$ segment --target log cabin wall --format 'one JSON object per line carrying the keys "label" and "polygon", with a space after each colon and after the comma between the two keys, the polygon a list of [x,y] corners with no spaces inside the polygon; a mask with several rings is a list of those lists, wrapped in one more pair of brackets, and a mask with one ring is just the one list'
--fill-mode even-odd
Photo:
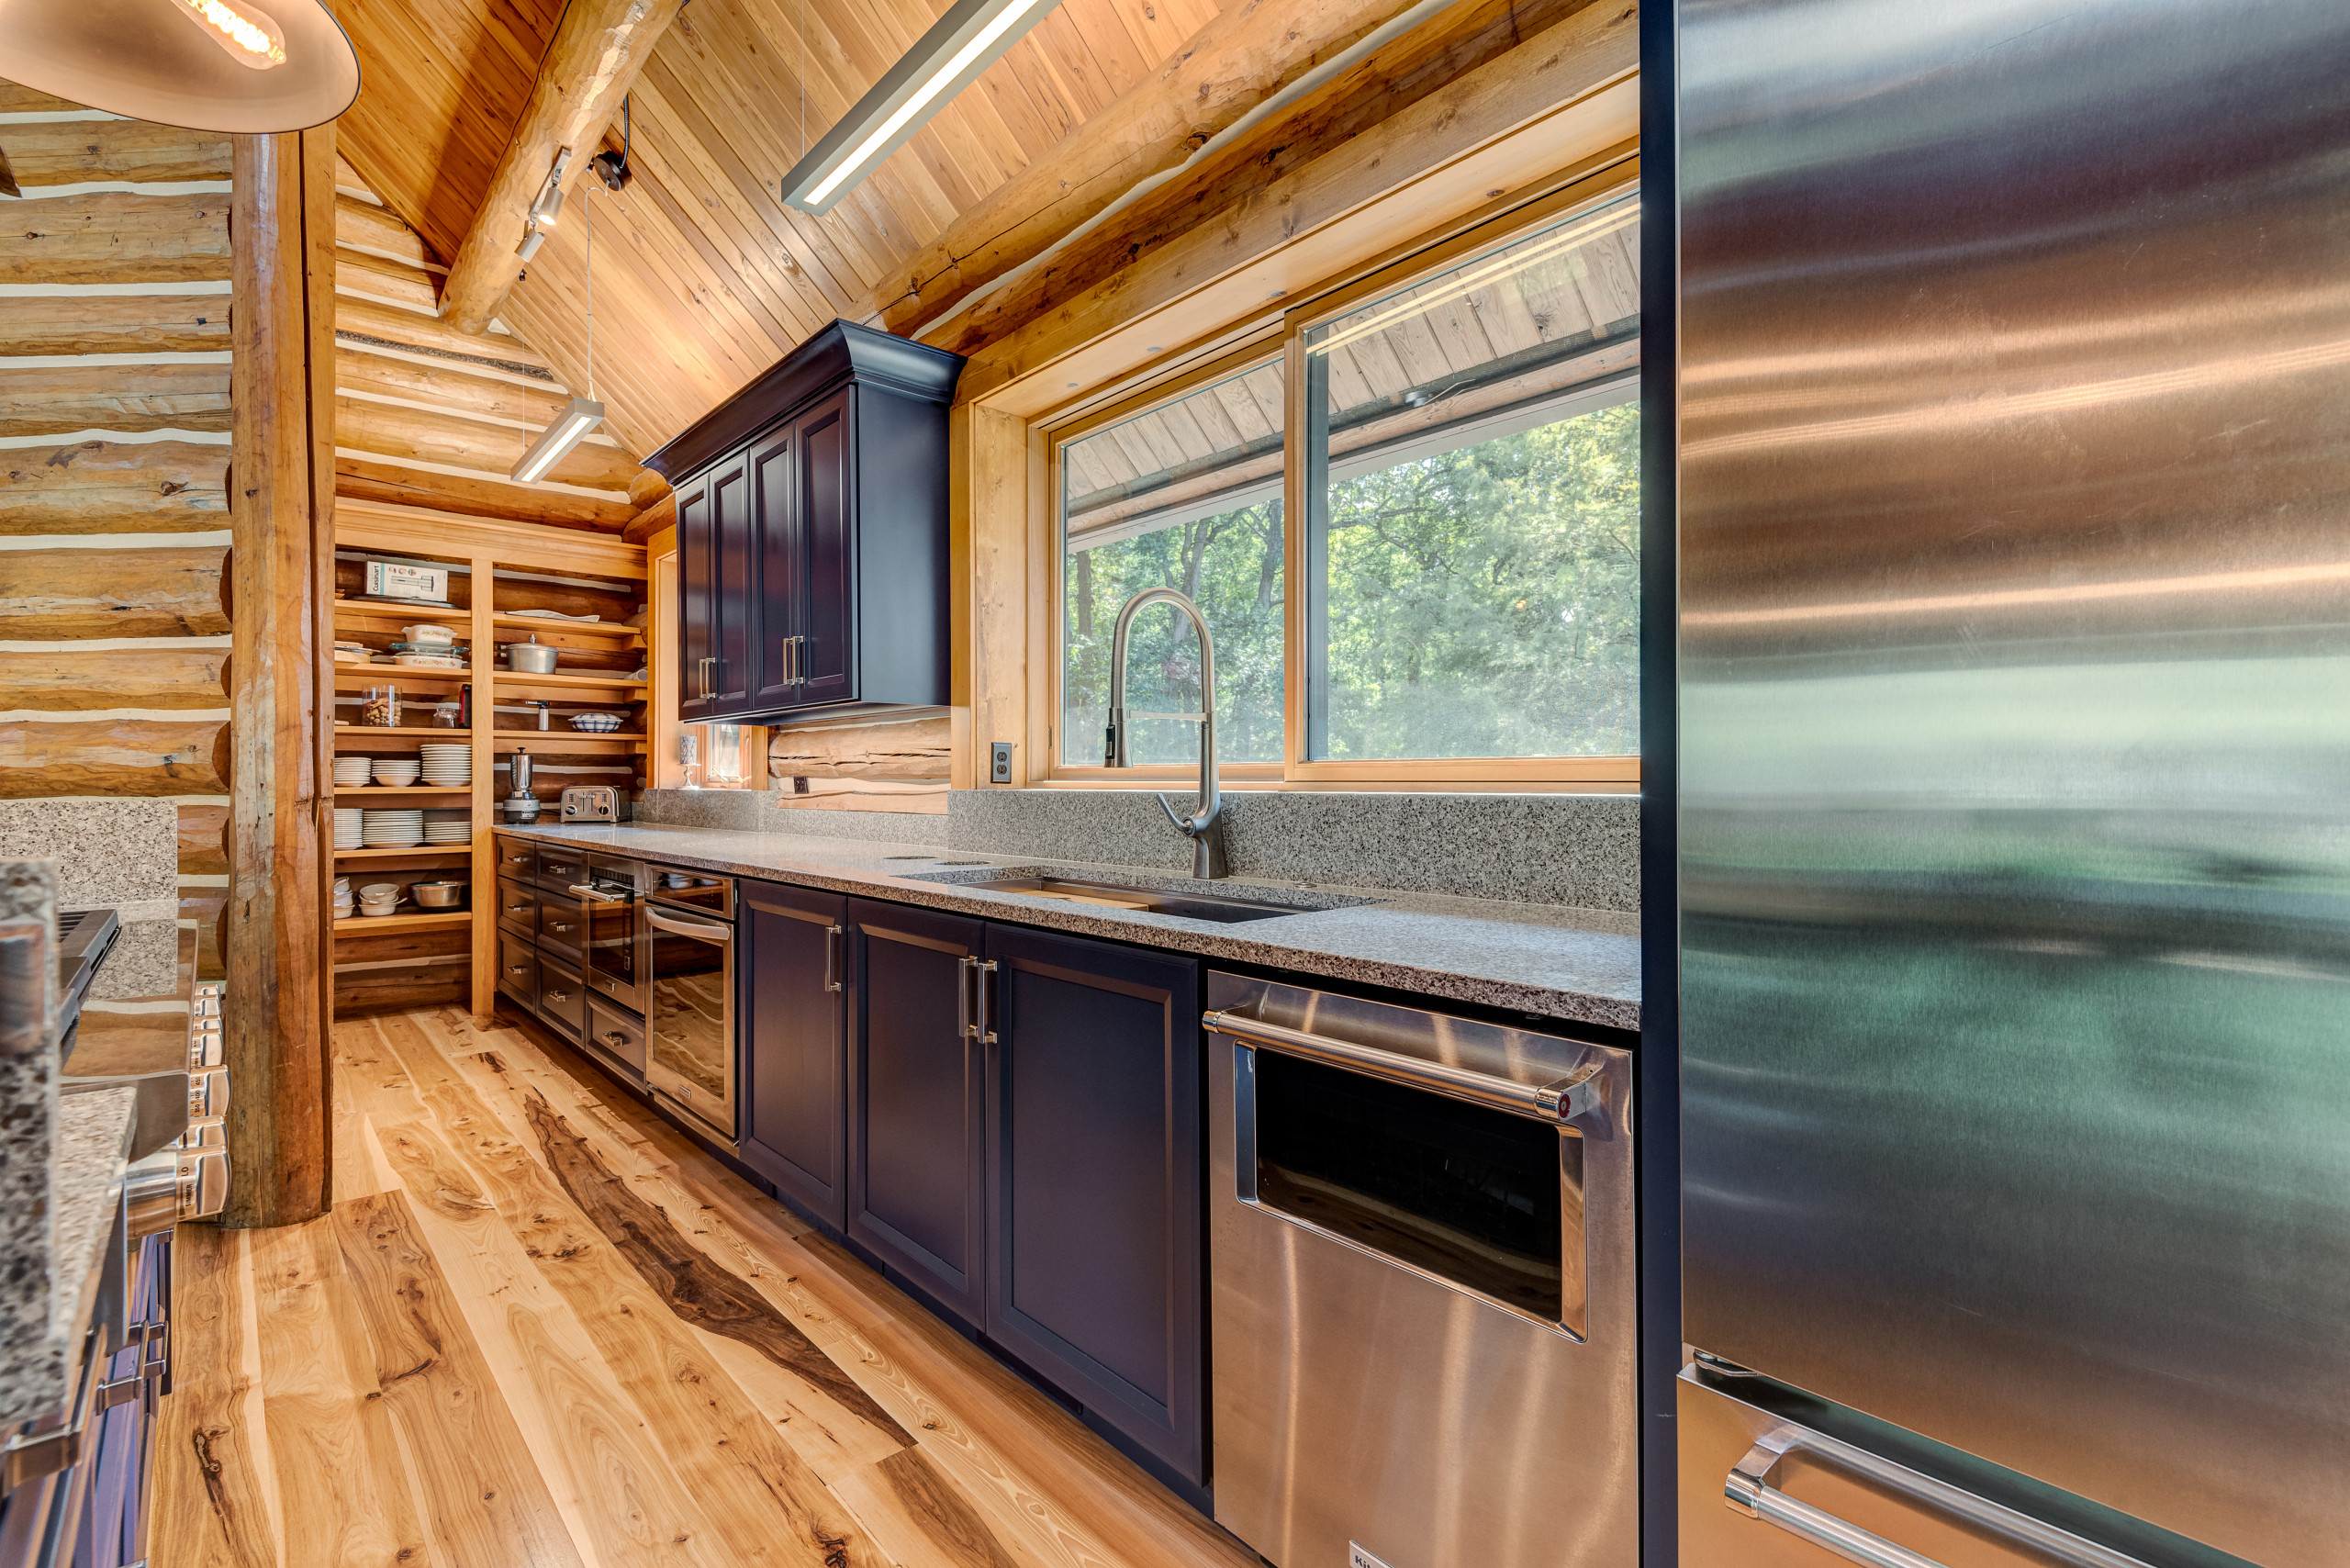
{"label": "log cabin wall", "polygon": [[0,799],[151,796],[177,805],[182,917],[196,919],[207,962],[218,973],[217,918],[226,890],[229,619],[222,599],[230,532],[225,481],[230,455],[230,139],[119,118],[0,83],[0,146],[21,187],[0,241]]}
{"label": "log cabin wall", "polygon": [[951,717],[942,714],[773,730],[767,737],[767,764],[775,806],[788,809],[874,811],[944,816],[947,810],[952,738]]}

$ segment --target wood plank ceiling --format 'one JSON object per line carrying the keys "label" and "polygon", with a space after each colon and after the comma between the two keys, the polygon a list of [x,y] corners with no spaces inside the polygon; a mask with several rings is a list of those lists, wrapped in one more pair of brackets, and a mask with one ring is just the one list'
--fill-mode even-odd
{"label": "wood plank ceiling", "polygon": [[[500,312],[499,322],[564,384],[588,382],[584,196],[595,234],[595,384],[620,454],[641,457],[836,317],[868,318],[877,293],[951,222],[1151,73],[1217,12],[1212,0],[1067,0],[862,185],[821,219],[782,207],[778,180],[943,11],[943,0],[695,0],[655,46],[632,97],[632,185],[615,196],[576,176],[565,214]],[[364,65],[361,100],[339,124],[340,149],[385,208],[411,225],[422,249],[397,263],[408,297],[458,250],[489,185],[561,10],[561,0],[408,0],[406,4],[339,7]]]}

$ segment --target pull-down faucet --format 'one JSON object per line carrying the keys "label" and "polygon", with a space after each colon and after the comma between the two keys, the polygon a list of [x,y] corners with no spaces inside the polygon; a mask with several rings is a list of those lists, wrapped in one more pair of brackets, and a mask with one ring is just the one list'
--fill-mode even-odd
{"label": "pull-down faucet", "polygon": [[1220,879],[1230,875],[1225,847],[1215,754],[1214,704],[1214,652],[1211,633],[1202,612],[1191,599],[1171,588],[1148,588],[1128,599],[1118,613],[1113,633],[1105,745],[1105,767],[1128,767],[1125,676],[1130,626],[1137,612],[1153,602],[1167,601],[1190,620],[1196,630],[1200,649],[1200,686],[1203,709],[1200,713],[1167,716],[1196,719],[1200,724],[1200,780],[1197,795],[1197,814],[1188,819],[1178,815],[1163,792],[1156,796],[1170,822],[1192,838],[1194,853],[1193,878]]}

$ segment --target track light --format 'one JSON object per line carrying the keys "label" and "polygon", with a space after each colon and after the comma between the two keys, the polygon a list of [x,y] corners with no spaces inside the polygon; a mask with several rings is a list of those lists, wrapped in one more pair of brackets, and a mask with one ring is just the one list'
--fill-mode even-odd
{"label": "track light", "polygon": [[606,416],[603,403],[575,397],[552,424],[537,439],[509,473],[516,481],[530,482],[539,479],[596,428]]}
{"label": "track light", "polygon": [[959,0],[785,177],[781,187],[787,203],[812,214],[823,214],[1051,10],[1058,0]]}
{"label": "track light", "polygon": [[528,215],[532,223],[539,227],[548,227],[555,224],[564,203],[565,196],[561,182],[573,151],[566,147],[558,151],[554,156],[546,181]]}
{"label": "track light", "polygon": [[526,236],[518,248],[517,258],[526,263],[531,261],[544,242],[545,233],[534,224],[526,230]]}

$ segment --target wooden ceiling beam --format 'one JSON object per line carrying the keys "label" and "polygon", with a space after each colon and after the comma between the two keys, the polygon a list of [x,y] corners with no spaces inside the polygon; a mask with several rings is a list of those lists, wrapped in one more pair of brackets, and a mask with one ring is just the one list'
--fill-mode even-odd
{"label": "wooden ceiling beam", "polygon": [[520,274],[515,252],[523,236],[526,218],[559,149],[573,148],[572,187],[591,177],[586,165],[655,43],[675,17],[683,0],[575,0],[551,40],[523,112],[453,263],[443,290],[442,315],[461,331],[482,332]]}
{"label": "wooden ceiling beam", "polygon": [[1411,7],[1416,0],[1260,0],[1223,11],[1137,84],[959,217],[887,283],[874,302],[889,330],[906,335],[1040,253],[1139,184],[1180,167],[1202,146],[1320,63]]}

